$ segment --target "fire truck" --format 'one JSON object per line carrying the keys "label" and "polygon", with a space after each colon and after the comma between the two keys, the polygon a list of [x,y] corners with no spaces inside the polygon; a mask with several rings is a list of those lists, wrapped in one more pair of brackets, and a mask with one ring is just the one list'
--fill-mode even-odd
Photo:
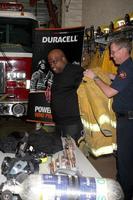
{"label": "fire truck", "polygon": [[18,3],[0,3],[0,116],[13,116],[18,117],[25,116],[27,112],[28,98],[30,87],[31,70],[32,62],[32,52],[33,36],[33,32],[34,28],[38,27],[38,23],[35,16],[31,13],[25,12],[22,4]]}

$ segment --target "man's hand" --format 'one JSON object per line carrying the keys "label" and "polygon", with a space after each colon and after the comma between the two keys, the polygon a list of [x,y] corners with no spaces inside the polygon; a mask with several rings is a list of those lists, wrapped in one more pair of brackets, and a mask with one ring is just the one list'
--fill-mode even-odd
{"label": "man's hand", "polygon": [[84,76],[85,76],[91,79],[95,79],[93,78],[97,76],[96,75],[91,69],[88,69],[83,72]]}
{"label": "man's hand", "polygon": [[112,88],[98,77],[90,68],[88,71],[87,69],[84,73],[84,77],[85,76],[89,78],[94,80],[96,84],[103,92],[108,98],[110,98],[114,96],[118,93],[118,91]]}
{"label": "man's hand", "polygon": [[110,80],[114,80],[116,76],[115,74],[108,73],[108,76]]}

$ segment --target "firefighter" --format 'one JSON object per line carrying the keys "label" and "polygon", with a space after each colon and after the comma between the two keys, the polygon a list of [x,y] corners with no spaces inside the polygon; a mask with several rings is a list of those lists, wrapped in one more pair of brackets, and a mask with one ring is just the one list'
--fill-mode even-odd
{"label": "firefighter", "polygon": [[51,88],[53,76],[53,73],[50,71],[47,72],[46,69],[46,63],[44,59],[40,60],[38,63],[38,67],[37,65],[38,70],[33,73],[31,79],[31,85],[30,87],[31,91],[42,90],[46,90],[48,86],[49,87]]}
{"label": "firefighter", "polygon": [[113,97],[113,109],[116,113],[117,125],[116,129],[117,133],[117,179],[121,185],[123,189],[125,196],[125,200],[131,200],[133,196],[133,62],[131,58],[131,52],[132,46],[130,41],[126,38],[117,38],[112,40],[110,44],[110,54],[114,61],[118,66],[118,70],[116,75],[110,75],[110,78],[113,80],[110,86],[104,83],[91,69],[84,72],[84,75],[94,80],[96,84],[103,92],[108,98]]}

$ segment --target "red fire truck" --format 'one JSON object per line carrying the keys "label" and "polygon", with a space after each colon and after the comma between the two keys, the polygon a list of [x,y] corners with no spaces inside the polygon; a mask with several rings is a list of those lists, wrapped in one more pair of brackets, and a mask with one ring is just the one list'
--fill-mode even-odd
{"label": "red fire truck", "polygon": [[32,48],[33,36],[32,38],[34,28],[38,27],[38,23],[35,17],[32,13],[24,12],[23,5],[19,3],[0,3],[0,116],[13,116],[20,117],[26,115],[27,111],[27,107],[29,91],[30,87],[31,67],[32,63]]}

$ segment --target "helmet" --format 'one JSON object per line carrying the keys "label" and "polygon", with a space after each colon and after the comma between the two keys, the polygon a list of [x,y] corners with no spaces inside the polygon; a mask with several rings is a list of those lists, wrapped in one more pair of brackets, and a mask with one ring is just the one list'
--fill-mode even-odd
{"label": "helmet", "polygon": [[38,68],[42,70],[45,70],[46,66],[46,63],[44,59],[43,59],[39,61],[38,64]]}

